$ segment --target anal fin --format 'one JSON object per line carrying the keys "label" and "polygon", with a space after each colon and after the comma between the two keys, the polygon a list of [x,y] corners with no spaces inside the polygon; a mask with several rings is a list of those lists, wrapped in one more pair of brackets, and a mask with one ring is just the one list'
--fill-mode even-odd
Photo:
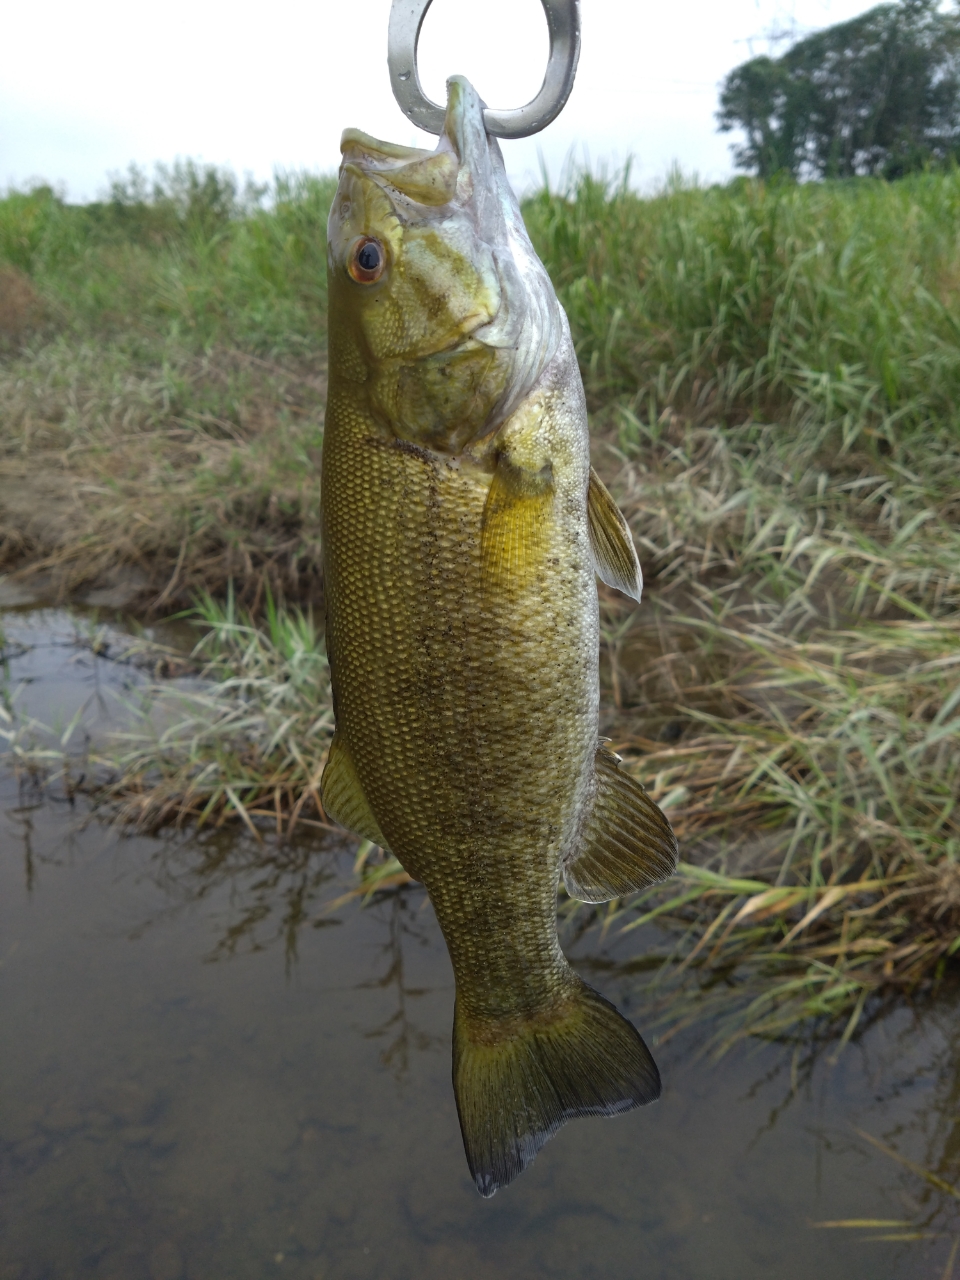
{"label": "anal fin", "polygon": [[381,830],[365,796],[350,753],[339,734],[335,732],[321,779],[320,790],[322,804],[327,815],[342,826],[389,852]]}
{"label": "anal fin", "polygon": [[641,568],[631,534],[625,518],[595,471],[592,467],[589,476],[588,501],[588,526],[596,573],[604,582],[640,602],[643,582]]}
{"label": "anal fin", "polygon": [[676,870],[677,842],[667,818],[638,782],[621,770],[619,757],[600,743],[595,757],[596,791],[591,814],[583,830],[580,845],[565,861],[563,872],[566,889],[573,898],[587,902],[604,902],[640,890],[669,877]]}

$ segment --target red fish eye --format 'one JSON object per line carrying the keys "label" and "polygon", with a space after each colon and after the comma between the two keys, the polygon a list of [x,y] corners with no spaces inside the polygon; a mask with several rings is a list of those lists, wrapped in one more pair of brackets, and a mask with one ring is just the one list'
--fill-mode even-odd
{"label": "red fish eye", "polygon": [[379,279],[385,267],[386,255],[380,242],[372,238],[364,238],[358,242],[353,251],[348,269],[352,278],[359,283],[372,283]]}

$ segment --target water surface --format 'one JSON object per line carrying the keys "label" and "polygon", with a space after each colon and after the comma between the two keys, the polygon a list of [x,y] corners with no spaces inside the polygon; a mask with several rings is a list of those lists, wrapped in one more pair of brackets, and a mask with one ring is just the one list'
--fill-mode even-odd
{"label": "water surface", "polygon": [[[327,904],[349,887],[353,847],[312,833],[288,850],[261,847],[242,832],[125,837],[53,792],[40,792],[0,775],[0,1280],[262,1280],[460,1279],[645,1280],[863,1280],[949,1277],[960,1221],[953,1198],[869,1143],[867,1133],[952,1184],[960,1173],[957,1000],[951,995],[918,1011],[901,1005],[831,1063],[824,1053],[807,1073],[789,1045],[734,1052],[716,1065],[697,1055],[695,1035],[655,1048],[665,1083],[660,1103],[612,1121],[579,1121],[564,1128],[517,1183],[483,1202],[466,1171],[450,1083],[451,970],[429,903],[419,889],[407,888],[369,906]],[[80,704],[92,736],[111,722],[111,690],[137,683],[137,673],[75,647],[75,621],[61,611],[19,612],[0,619],[22,651],[9,662],[8,682],[33,715],[66,722]],[[581,971],[648,1031],[646,1013],[619,964],[638,943],[585,935],[572,950]],[[870,1240],[877,1231],[818,1227],[838,1218],[923,1223],[921,1240]]]}

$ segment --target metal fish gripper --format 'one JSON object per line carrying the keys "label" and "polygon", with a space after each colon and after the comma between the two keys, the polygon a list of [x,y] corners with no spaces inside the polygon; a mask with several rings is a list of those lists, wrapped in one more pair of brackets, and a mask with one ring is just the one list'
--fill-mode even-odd
{"label": "metal fish gripper", "polygon": [[[542,86],[536,96],[524,106],[505,110],[484,109],[483,118],[488,134],[507,139],[531,136],[547,127],[561,112],[573,88],[580,51],[580,17],[579,0],[541,0],[547,21],[549,40],[549,56]],[[419,128],[438,136],[443,131],[445,108],[427,98],[419,78],[417,63],[417,49],[421,29],[432,0],[393,0],[388,29],[388,65],[393,92],[402,111]]]}

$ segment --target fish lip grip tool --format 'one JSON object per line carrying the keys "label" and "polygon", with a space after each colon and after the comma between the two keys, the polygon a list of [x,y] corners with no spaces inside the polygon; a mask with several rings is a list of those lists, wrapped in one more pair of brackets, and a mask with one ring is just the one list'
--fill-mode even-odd
{"label": "fish lip grip tool", "polygon": [[[505,110],[484,109],[484,122],[488,134],[501,138],[520,138],[533,135],[548,126],[562,110],[573,88],[580,49],[580,17],[579,0],[541,0],[547,21],[549,38],[549,55],[543,83],[537,95],[523,107]],[[393,0],[388,29],[388,65],[393,92],[402,111],[416,126],[438,136],[444,126],[445,108],[426,98],[419,77],[417,63],[417,47],[423,22],[432,0]]]}

